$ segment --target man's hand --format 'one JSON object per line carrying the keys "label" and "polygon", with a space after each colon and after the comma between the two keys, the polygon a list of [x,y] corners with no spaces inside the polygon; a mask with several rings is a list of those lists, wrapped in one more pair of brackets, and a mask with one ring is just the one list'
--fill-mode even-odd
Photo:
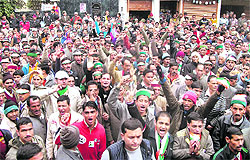
{"label": "man's hand", "polygon": [[160,79],[164,79],[164,74],[162,72],[161,66],[159,65],[155,68],[157,68],[157,72],[158,74]]}
{"label": "man's hand", "polygon": [[222,85],[218,85],[217,92],[218,96],[219,95],[225,90],[225,87]]}
{"label": "man's hand", "polygon": [[69,121],[70,113],[64,113],[66,114],[62,115],[61,120],[62,123],[65,124]]}

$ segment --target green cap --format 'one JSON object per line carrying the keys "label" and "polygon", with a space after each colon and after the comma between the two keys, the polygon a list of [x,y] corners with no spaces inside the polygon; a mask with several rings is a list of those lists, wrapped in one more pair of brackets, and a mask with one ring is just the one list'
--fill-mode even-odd
{"label": "green cap", "polygon": [[200,45],[200,48],[204,48],[208,49],[209,48],[205,45]]}
{"label": "green cap", "polygon": [[149,99],[151,96],[151,92],[150,94],[149,90],[143,89],[139,89],[141,90],[138,90],[136,94],[136,98],[141,95],[147,96]]}
{"label": "green cap", "polygon": [[94,68],[97,68],[99,66],[103,67],[103,64],[99,62],[98,62],[94,64]]}
{"label": "green cap", "polygon": [[28,53],[27,56],[36,57],[37,57],[37,54],[35,53]]}
{"label": "green cap", "polygon": [[223,45],[219,45],[215,47],[217,48],[215,49],[223,48]]}
{"label": "green cap", "polygon": [[146,52],[143,52],[143,51],[138,54],[145,54],[146,56]]}

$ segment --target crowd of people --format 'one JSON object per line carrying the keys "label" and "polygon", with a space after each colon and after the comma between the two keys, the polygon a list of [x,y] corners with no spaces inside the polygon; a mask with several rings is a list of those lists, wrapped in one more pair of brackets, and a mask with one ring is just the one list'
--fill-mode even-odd
{"label": "crowd of people", "polygon": [[38,160],[47,159],[68,160],[99,159],[103,160],[118,159],[140,160],[145,159],[167,160],[174,159],[237,160],[250,159],[249,151],[250,147],[250,53],[250,23],[247,19],[245,12],[238,16],[233,12],[226,12],[220,19],[216,19],[216,13],[209,18],[205,15],[200,19],[186,13],[161,13],[159,23],[151,17],[144,19],[139,19],[132,17],[127,21],[118,13],[116,17],[110,17],[108,10],[103,17],[86,14],[82,17],[76,12],[70,18],[64,10],[61,16],[54,7],[51,12],[42,14],[37,11],[31,18],[24,15],[19,19],[13,14],[9,17],[3,16],[0,25],[0,143],[0,159],[13,160],[34,159]]}

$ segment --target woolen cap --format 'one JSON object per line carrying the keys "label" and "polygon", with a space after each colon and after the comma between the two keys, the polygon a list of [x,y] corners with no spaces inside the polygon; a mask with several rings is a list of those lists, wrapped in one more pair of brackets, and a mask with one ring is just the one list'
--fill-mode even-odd
{"label": "woolen cap", "polygon": [[66,126],[66,127],[61,129],[60,134],[60,140],[62,144],[66,149],[70,149],[78,145],[80,138],[79,134],[79,130],[76,126],[72,126],[72,125],[70,126]]}

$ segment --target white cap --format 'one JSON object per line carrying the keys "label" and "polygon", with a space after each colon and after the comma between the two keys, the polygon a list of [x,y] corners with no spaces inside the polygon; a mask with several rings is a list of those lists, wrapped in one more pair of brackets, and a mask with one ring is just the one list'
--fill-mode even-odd
{"label": "white cap", "polygon": [[55,78],[58,79],[69,78],[69,76],[65,71],[61,70],[59,71],[55,74]]}

